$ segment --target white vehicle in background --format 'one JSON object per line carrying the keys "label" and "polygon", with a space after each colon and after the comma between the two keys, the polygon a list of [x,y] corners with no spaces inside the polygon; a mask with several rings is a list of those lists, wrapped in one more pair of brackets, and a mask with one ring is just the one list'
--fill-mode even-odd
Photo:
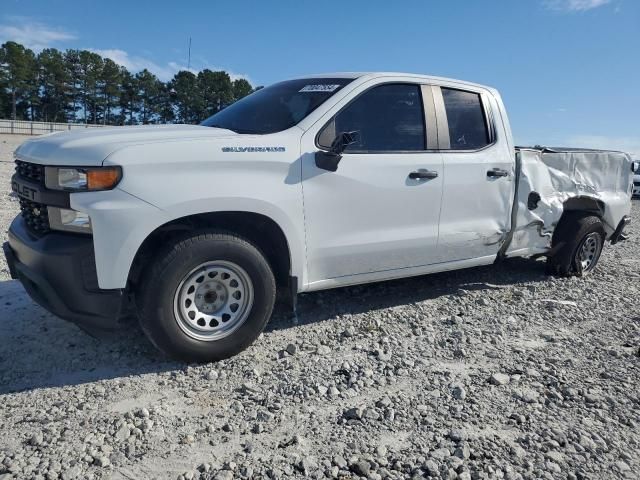
{"label": "white vehicle in background", "polygon": [[636,197],[640,197],[640,170],[639,170],[634,173],[633,182],[633,196]]}
{"label": "white vehicle in background", "polygon": [[180,359],[203,361],[222,359],[242,351],[256,339],[271,316],[277,288],[290,293],[294,312],[297,293],[490,264],[502,258],[547,256],[550,270],[560,275],[583,275],[595,268],[606,240],[614,243],[624,238],[623,230],[629,220],[633,165],[628,155],[617,152],[515,148],[502,99],[494,89],[462,81],[399,73],[325,74],[281,82],[258,91],[205,120],[200,126],[178,125],[102,129],[58,133],[29,140],[16,151],[16,172],[11,182],[23,210],[11,226],[4,249],[13,277],[19,279],[33,299],[55,314],[93,331],[115,328],[125,312],[136,312],[148,337],[161,350]]}

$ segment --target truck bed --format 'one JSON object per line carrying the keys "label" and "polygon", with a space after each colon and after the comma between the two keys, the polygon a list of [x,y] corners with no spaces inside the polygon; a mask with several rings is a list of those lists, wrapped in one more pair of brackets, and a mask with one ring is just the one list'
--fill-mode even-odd
{"label": "truck bed", "polygon": [[554,229],[565,210],[580,207],[588,203],[597,209],[604,222],[607,238],[613,234],[622,218],[630,213],[632,180],[632,159],[624,152],[572,148],[516,147],[517,184],[512,221],[512,238],[505,252],[505,256],[530,256],[549,252]]}

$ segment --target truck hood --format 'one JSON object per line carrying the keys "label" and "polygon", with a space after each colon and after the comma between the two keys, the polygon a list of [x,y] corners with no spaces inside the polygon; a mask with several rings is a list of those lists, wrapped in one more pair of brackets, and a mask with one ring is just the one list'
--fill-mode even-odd
{"label": "truck hood", "polygon": [[233,137],[238,135],[230,130],[192,125],[156,125],[152,126],[108,127],[81,129],[44,135],[26,141],[15,152],[17,158],[21,160],[39,164],[56,165],[99,166],[113,152],[127,146],[170,141],[211,138]]}

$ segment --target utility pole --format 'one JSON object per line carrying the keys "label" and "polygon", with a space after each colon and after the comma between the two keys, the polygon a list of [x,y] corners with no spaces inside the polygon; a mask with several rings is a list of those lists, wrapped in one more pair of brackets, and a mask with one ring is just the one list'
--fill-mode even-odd
{"label": "utility pole", "polygon": [[190,66],[191,48],[192,39],[193,38],[189,37],[188,55],[188,66],[187,71],[190,71]]}

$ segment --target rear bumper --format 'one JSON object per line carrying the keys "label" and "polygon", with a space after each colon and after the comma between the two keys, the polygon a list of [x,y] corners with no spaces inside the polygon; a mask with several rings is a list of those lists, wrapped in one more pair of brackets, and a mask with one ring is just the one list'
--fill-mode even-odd
{"label": "rear bumper", "polygon": [[92,237],[61,233],[50,233],[41,237],[36,237],[28,231],[22,217],[18,216],[12,223],[8,233],[9,239],[3,247],[12,278],[18,279],[33,300],[56,316],[72,322],[93,333],[113,329],[117,327],[124,300],[123,290],[101,290],[98,286]]}
{"label": "rear bumper", "polygon": [[619,223],[616,229],[610,238],[610,241],[612,245],[617,243],[622,240],[626,240],[627,236],[623,233],[626,226],[630,223],[631,219],[629,216],[625,215]]}

